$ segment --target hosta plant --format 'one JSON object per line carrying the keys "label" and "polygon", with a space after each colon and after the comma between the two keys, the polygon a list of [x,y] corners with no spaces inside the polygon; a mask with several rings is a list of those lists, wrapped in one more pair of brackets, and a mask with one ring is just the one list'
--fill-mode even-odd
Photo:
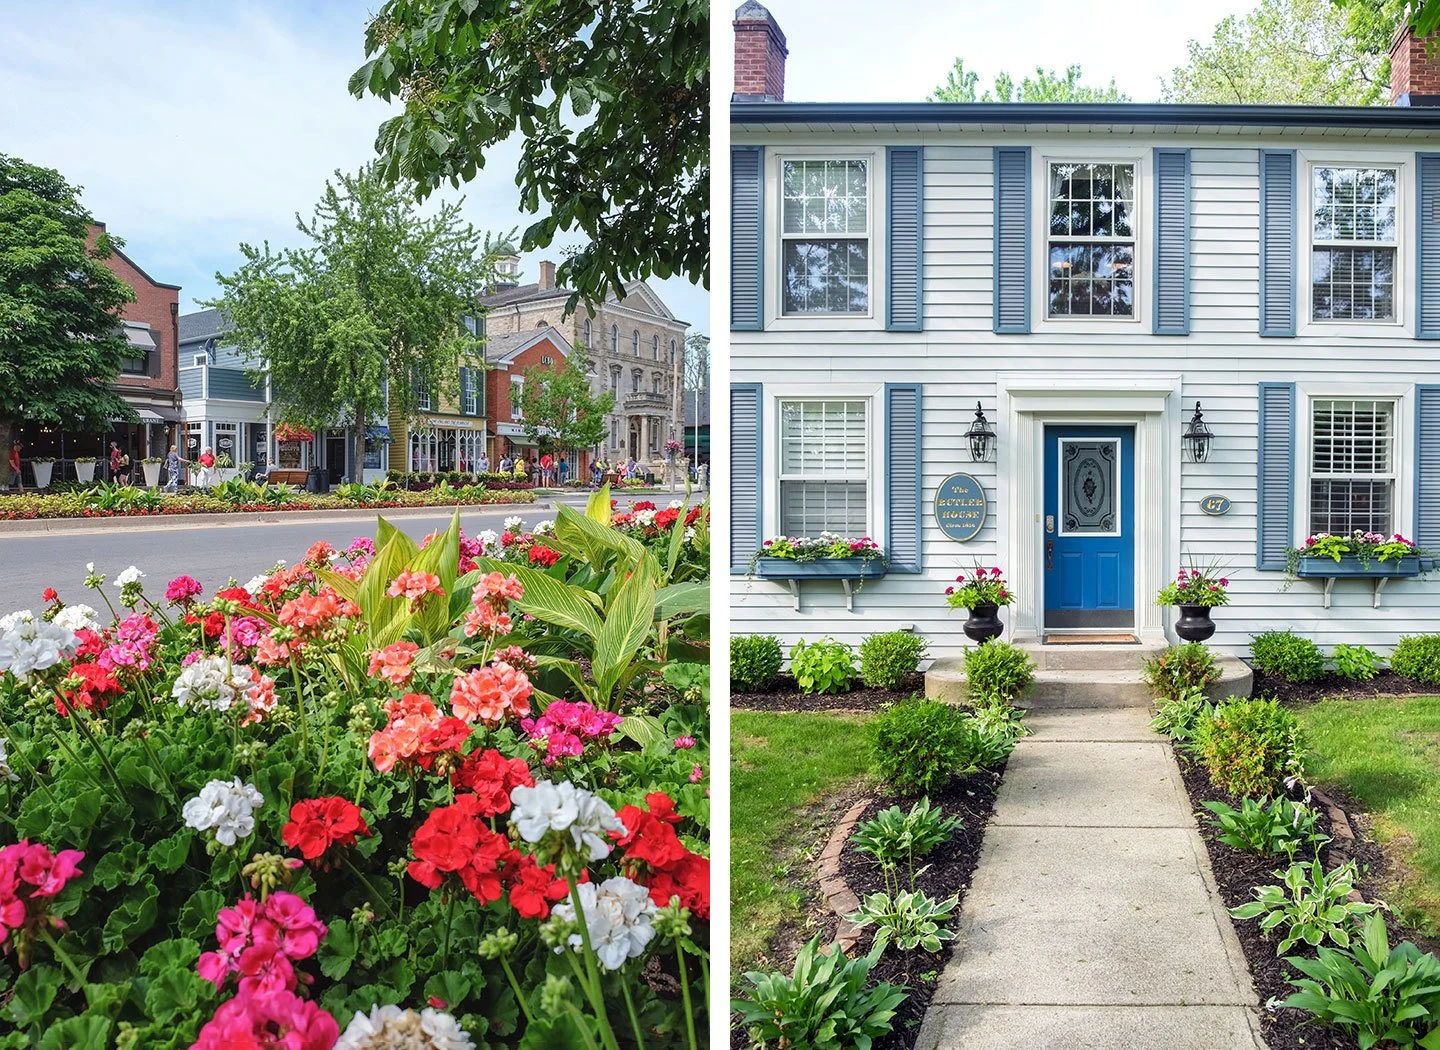
{"label": "hosta plant", "polygon": [[923,858],[950,838],[964,824],[957,818],[949,817],[941,810],[933,806],[929,798],[923,798],[906,812],[898,806],[889,807],[857,825],[851,839],[857,849],[870,855],[887,873],[887,882],[903,861],[913,883],[915,861]]}
{"label": "hosta plant", "polygon": [[858,911],[846,917],[861,928],[872,926],[876,927],[875,944],[882,951],[892,945],[902,951],[922,950],[938,953],[943,942],[954,938],[955,934],[944,927],[959,906],[958,895],[938,901],[920,891],[909,890],[896,893],[881,892],[866,895]]}
{"label": "hosta plant", "polygon": [[1239,810],[1217,800],[1202,803],[1211,813],[1210,821],[1216,829],[1216,838],[1234,849],[1261,854],[1284,854],[1293,861],[1295,854],[1302,849],[1314,854],[1330,838],[1316,831],[1317,814],[1308,805],[1283,798],[1273,799],[1242,799]]}
{"label": "hosta plant", "polygon": [[1320,946],[1316,958],[1288,957],[1284,960],[1304,976],[1289,980],[1298,989],[1279,1005],[1311,1013],[1319,1023],[1350,1033],[1363,1050],[1379,1047],[1440,1049],[1440,960],[1407,941],[1391,948],[1382,914],[1373,911],[1364,921],[1361,934],[1351,951]]}
{"label": "hosta plant", "polygon": [[732,1000],[732,1009],[755,1046],[769,1050],[869,1050],[876,1040],[890,1033],[896,1010],[908,996],[908,991],[884,981],[872,986],[868,976],[884,947],[877,944],[868,955],[851,960],[836,944],[822,952],[818,935],[800,949],[791,975],[775,972],[748,972],[743,975],[744,997]]}
{"label": "hosta plant", "polygon": [[1275,954],[1282,955],[1300,942],[1313,948],[1328,940],[1339,947],[1348,947],[1358,918],[1375,910],[1376,905],[1348,900],[1358,873],[1353,860],[1327,873],[1318,858],[1308,864],[1294,863],[1286,870],[1272,873],[1282,880],[1281,884],[1255,887],[1255,900],[1231,909],[1229,914],[1240,919],[1258,918],[1261,932],[1280,935]]}
{"label": "hosta plant", "polygon": [[188,576],[157,586],[133,565],[113,577],[90,565],[84,603],[47,591],[42,606],[0,617],[0,793],[0,948],[0,1050],[82,1047],[324,1050],[392,1045],[419,1029],[453,1050],[553,1046],[699,1049],[707,985],[709,808],[704,620],[690,583],[671,584],[656,554],[590,515],[562,508],[544,567],[499,540],[464,538],[457,521],[419,545],[385,523],[341,552],[322,540],[300,562],[208,594]]}
{"label": "hosta plant", "polygon": [[1168,736],[1177,747],[1187,751],[1192,750],[1197,733],[1201,725],[1214,719],[1215,705],[1207,698],[1204,688],[1200,686],[1189,686],[1179,691],[1177,695],[1157,701],[1156,716],[1149,722],[1151,729]]}

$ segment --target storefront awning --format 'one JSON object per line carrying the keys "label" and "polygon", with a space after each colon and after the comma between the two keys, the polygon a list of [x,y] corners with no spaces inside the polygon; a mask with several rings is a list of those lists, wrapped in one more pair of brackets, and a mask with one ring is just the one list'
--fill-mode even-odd
{"label": "storefront awning", "polygon": [[153,351],[156,347],[156,343],[147,329],[126,324],[124,328],[124,333],[129,344],[138,350],[145,351]]}
{"label": "storefront awning", "polygon": [[142,423],[151,424],[161,424],[166,421],[158,414],[152,411],[145,409],[140,409],[136,411]]}
{"label": "storefront awning", "polygon": [[391,442],[392,439],[389,427],[385,425],[372,425],[365,428],[365,435],[366,439],[373,442],[386,443]]}

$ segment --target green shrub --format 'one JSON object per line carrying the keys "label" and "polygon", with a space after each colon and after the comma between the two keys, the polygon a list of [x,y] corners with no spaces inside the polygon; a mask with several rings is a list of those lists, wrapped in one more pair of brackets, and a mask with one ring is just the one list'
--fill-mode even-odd
{"label": "green shrub", "polygon": [[1180,748],[1187,751],[1191,749],[1201,723],[1213,717],[1215,706],[1207,698],[1202,687],[1192,686],[1185,689],[1176,697],[1159,700],[1156,716],[1150,721],[1150,727],[1157,732],[1166,734]]}
{"label": "green shrub", "polygon": [[1234,849],[1263,855],[1284,854],[1292,861],[1301,847],[1308,847],[1313,854],[1330,838],[1316,831],[1317,814],[1306,805],[1282,798],[1257,800],[1244,798],[1238,810],[1222,802],[1210,801],[1202,804],[1211,811],[1210,821],[1217,829],[1217,839]]}
{"label": "green shrub", "polygon": [[1153,689],[1157,698],[1163,700],[1177,699],[1190,688],[1203,688],[1218,678],[1221,673],[1210,650],[1200,641],[1171,646],[1145,662],[1142,670],[1145,680]]}
{"label": "green shrub", "polygon": [[1428,685],[1440,684],[1440,635],[1402,636],[1389,660],[1390,667],[1395,673]]}
{"label": "green shrub", "polygon": [[1351,930],[1359,916],[1373,912],[1377,905],[1348,900],[1358,873],[1353,859],[1328,874],[1317,857],[1309,864],[1295,863],[1284,872],[1273,872],[1284,884],[1255,887],[1253,892],[1255,900],[1231,909],[1229,914],[1238,919],[1260,918],[1260,929],[1266,934],[1283,931],[1275,954],[1281,955],[1299,942],[1316,948],[1327,939],[1342,948],[1349,946]]}
{"label": "green shrub", "polygon": [[790,653],[791,673],[803,693],[810,694],[846,693],[852,688],[855,675],[854,654],[846,644],[827,637],[808,644],[802,639],[793,646]]}
{"label": "green shrub", "polygon": [[1256,667],[1265,674],[1277,676],[1292,682],[1308,682],[1323,676],[1325,661],[1317,645],[1312,641],[1286,630],[1265,632],[1252,638],[1250,649]]}
{"label": "green shrub", "polygon": [[875,892],[864,897],[859,910],[846,917],[858,927],[876,926],[875,948],[881,951],[893,944],[901,951],[911,951],[920,948],[930,952],[938,952],[945,941],[954,939],[954,933],[942,927],[949,920],[959,905],[958,894],[944,900],[936,900],[919,891],[902,891],[897,893]]}
{"label": "green shrub", "polygon": [[1285,779],[1301,774],[1300,730],[1296,716],[1273,699],[1242,699],[1233,697],[1216,708],[1212,718],[1200,722],[1195,744],[1213,782],[1236,797],[1278,796]]}
{"label": "green shrub", "polygon": [[1348,680],[1368,680],[1375,677],[1379,669],[1379,655],[1364,645],[1341,644],[1336,645],[1332,655],[1335,673]]}
{"label": "green shrub", "polygon": [[1318,949],[1317,958],[1289,957],[1284,960],[1306,976],[1289,980],[1299,989],[1279,1005],[1312,1013],[1320,1023],[1354,1034],[1361,1047],[1390,1046],[1407,1048],[1435,1046],[1435,1018],[1440,1016],[1440,960],[1407,941],[1390,948],[1384,918],[1376,911],[1365,918],[1358,944],[1350,951],[1325,947]]}
{"label": "green shrub", "polygon": [[895,805],[879,812],[872,818],[857,825],[852,839],[857,849],[870,854],[883,869],[896,869],[903,860],[913,874],[915,860],[923,857],[947,840],[963,825],[959,819],[948,817],[939,808],[932,808],[929,798],[923,798],[907,812]]}
{"label": "green shrub", "polygon": [[779,973],[747,972],[742,980],[750,985],[748,998],[734,999],[731,1006],[756,1047],[819,1050],[849,1050],[868,1045],[890,1032],[897,1007],[909,996],[907,990],[885,982],[869,987],[869,973],[885,946],[878,942],[867,957],[850,960],[837,945],[821,954],[818,935],[798,952],[792,977]]}
{"label": "green shrub", "polygon": [[736,692],[758,692],[766,690],[774,683],[780,672],[782,663],[782,653],[779,640],[771,635],[734,635],[730,641],[730,677],[732,690]]}
{"label": "green shrub", "polygon": [[867,687],[888,690],[898,689],[909,676],[916,672],[920,661],[925,656],[927,644],[922,636],[906,631],[893,631],[871,635],[864,640],[859,648],[862,681]]}
{"label": "green shrub", "polygon": [[971,700],[978,704],[1000,702],[1011,705],[1034,680],[1035,665],[1024,651],[1018,647],[994,638],[985,644],[967,649],[965,653],[965,671],[967,688]]}
{"label": "green shrub", "polygon": [[979,740],[974,723],[964,710],[939,701],[913,698],[886,708],[874,721],[873,740],[875,764],[881,776],[901,794],[909,796],[928,794],[944,785],[954,776],[974,768]]}

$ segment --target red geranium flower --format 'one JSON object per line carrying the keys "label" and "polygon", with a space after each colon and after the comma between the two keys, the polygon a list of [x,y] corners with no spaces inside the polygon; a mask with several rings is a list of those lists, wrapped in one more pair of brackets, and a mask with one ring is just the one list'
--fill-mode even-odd
{"label": "red geranium flower", "polygon": [[289,847],[299,850],[304,858],[313,861],[322,856],[332,846],[354,846],[357,836],[368,837],[372,834],[358,807],[346,799],[338,796],[305,800],[295,803],[290,810],[290,820],[282,830],[282,838]]}
{"label": "red geranium flower", "polygon": [[411,877],[430,889],[440,888],[447,874],[456,875],[464,886],[482,905],[500,899],[504,891],[500,872],[519,856],[505,837],[492,830],[486,823],[478,799],[472,795],[460,795],[453,804],[433,810],[415,834],[411,845],[417,859],[409,863],[407,870]]}
{"label": "red geranium flower", "polygon": [[529,550],[529,562],[540,564],[546,567],[552,566],[560,559],[560,553],[538,543]]}
{"label": "red geranium flower", "polygon": [[474,793],[481,815],[488,817],[502,814],[511,808],[510,792],[517,786],[534,786],[534,780],[528,764],[520,758],[509,758],[493,748],[471,754],[453,774],[452,780],[456,789],[466,789]]}
{"label": "red geranium flower", "polygon": [[43,592],[42,599],[46,604],[56,601],[58,598],[58,593],[52,588],[47,587]]}
{"label": "red geranium flower", "polygon": [[548,917],[551,904],[562,900],[568,895],[568,884],[564,878],[556,878],[554,864],[540,868],[531,855],[521,855],[519,860],[507,873],[507,880],[510,884],[510,902],[520,916],[529,919],[544,919]]}

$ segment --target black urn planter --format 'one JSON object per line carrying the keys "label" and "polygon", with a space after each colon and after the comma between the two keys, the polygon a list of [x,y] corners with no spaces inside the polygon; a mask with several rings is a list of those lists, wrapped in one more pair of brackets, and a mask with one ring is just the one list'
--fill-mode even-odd
{"label": "black urn planter", "polygon": [[1190,642],[1206,641],[1215,633],[1216,627],[1210,615],[1210,607],[1191,605],[1179,605],[1180,615],[1175,624],[1176,634],[1185,641]]}
{"label": "black urn planter", "polygon": [[966,636],[982,645],[991,639],[1000,635],[1004,629],[1004,624],[998,617],[998,605],[991,603],[977,605],[969,609],[970,616],[962,626]]}

